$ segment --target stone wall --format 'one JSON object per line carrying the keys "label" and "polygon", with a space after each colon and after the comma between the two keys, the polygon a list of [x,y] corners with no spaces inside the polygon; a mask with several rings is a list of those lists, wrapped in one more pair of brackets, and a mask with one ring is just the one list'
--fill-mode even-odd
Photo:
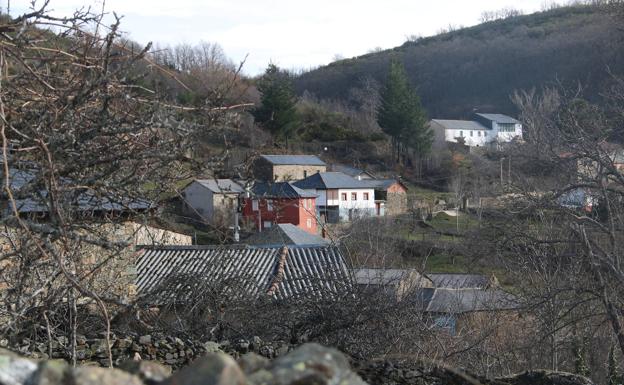
{"label": "stone wall", "polygon": [[[176,369],[187,365],[198,357],[210,352],[226,352],[234,357],[250,352],[254,352],[267,358],[273,358],[286,353],[294,347],[284,342],[265,342],[256,336],[250,340],[245,340],[213,342],[203,342],[155,333],[147,335],[132,335],[122,336],[112,335],[111,342],[111,351],[115,367],[128,359],[137,359],[155,361]],[[36,341],[26,338],[20,341],[13,348],[22,355],[35,359],[57,359],[70,360],[71,345],[66,337],[56,337],[50,343],[43,341]],[[97,364],[101,366],[109,366],[106,340],[103,336],[91,337],[79,335],[76,340],[76,355],[78,364]],[[6,340],[0,340],[0,348],[7,348],[10,342]]]}
{"label": "stone wall", "polygon": [[90,366],[71,367],[65,361],[37,361],[0,349],[0,385],[59,385],[63,384],[98,385],[114,385],[118,384],[137,385],[198,385],[202,384],[209,385],[364,385],[368,383],[379,385],[413,384],[424,385],[467,385],[471,384],[494,385],[594,385],[588,378],[568,373],[536,370],[502,378],[489,379],[442,365],[423,364],[409,360],[404,364],[398,364],[389,360],[355,361],[356,372],[352,369],[349,358],[337,350],[309,342],[271,361],[254,353],[248,353],[234,357],[219,351],[205,353],[187,366],[172,373],[171,368],[152,361],[142,360],[136,357],[122,362],[115,369]]}

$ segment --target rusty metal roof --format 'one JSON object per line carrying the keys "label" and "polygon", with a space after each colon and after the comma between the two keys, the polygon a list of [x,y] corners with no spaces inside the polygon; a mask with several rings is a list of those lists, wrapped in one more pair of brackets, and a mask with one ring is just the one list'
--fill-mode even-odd
{"label": "rusty metal roof", "polygon": [[[346,293],[353,283],[346,262],[338,248],[331,246],[267,246],[223,245],[221,246],[181,246],[149,247],[142,250],[137,262],[137,277],[136,281],[140,295],[148,295],[160,292],[169,297],[178,297],[188,295],[188,291],[217,286],[233,295],[254,297],[265,296],[280,299],[303,297],[329,297]],[[196,286],[199,281],[201,287]]]}

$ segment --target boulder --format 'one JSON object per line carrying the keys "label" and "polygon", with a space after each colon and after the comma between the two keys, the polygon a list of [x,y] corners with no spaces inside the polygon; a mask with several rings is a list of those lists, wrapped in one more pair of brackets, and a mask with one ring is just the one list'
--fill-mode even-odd
{"label": "boulder", "polygon": [[123,370],[140,378],[147,385],[159,383],[169,377],[172,371],[170,367],[166,366],[154,361],[148,361],[126,360],[119,365],[119,369]]}
{"label": "boulder", "polygon": [[270,363],[268,359],[255,353],[251,352],[243,355],[237,361],[240,367],[245,374],[250,374],[252,373],[268,367]]}
{"label": "boulder", "polygon": [[274,378],[274,383],[280,385],[287,385],[291,384],[304,385],[365,385],[366,383],[356,374],[351,370],[349,362],[346,356],[337,350],[332,348],[327,348],[315,343],[308,343],[301,346],[289,353],[276,359],[269,368]]}
{"label": "boulder", "polygon": [[233,358],[223,353],[210,353],[205,356],[194,361],[191,365],[184,368],[174,374],[161,384],[163,385],[246,385],[247,383],[245,376]]}
{"label": "boulder", "polygon": [[38,366],[36,362],[19,356],[5,349],[0,349],[0,385],[22,385],[27,383],[36,372],[38,370]]}
{"label": "boulder", "polygon": [[66,384],[77,385],[115,385],[119,384],[130,385],[142,385],[141,380],[137,377],[119,369],[87,366],[82,366],[72,370],[69,380]]}
{"label": "boulder", "polygon": [[49,361],[44,361],[39,364],[37,372],[34,374],[29,383],[33,385],[62,385],[66,384],[71,373],[71,368],[64,360],[51,360]]}

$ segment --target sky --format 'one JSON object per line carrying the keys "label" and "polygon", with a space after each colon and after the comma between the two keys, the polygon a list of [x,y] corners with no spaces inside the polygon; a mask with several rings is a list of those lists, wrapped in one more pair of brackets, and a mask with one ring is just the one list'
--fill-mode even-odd
{"label": "sky", "polygon": [[[385,49],[401,45],[409,35],[429,36],[448,26],[468,26],[478,24],[482,12],[511,7],[530,13],[538,11],[551,0],[341,0],[105,0],[105,10],[123,16],[121,28],[132,39],[142,44],[157,43],[161,46],[182,43],[194,44],[202,41],[219,44],[229,58],[238,63],[246,58],[243,72],[251,76],[262,73],[270,62],[287,69],[311,69],[331,62],[340,57],[347,58],[364,54],[378,47]],[[100,10],[104,0],[51,0],[49,8],[54,16],[68,15],[77,8],[88,6]],[[0,0],[3,10],[9,1],[13,15],[27,11],[31,0],[4,0]]]}

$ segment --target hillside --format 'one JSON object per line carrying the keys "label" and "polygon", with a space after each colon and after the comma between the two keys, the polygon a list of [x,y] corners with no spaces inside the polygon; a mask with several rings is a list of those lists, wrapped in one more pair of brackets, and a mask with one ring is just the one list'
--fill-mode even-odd
{"label": "hillside", "polygon": [[339,61],[301,75],[296,80],[297,92],[302,93],[307,90],[320,98],[347,100],[353,88],[358,88],[367,76],[383,83],[390,58],[396,57],[404,62],[411,82],[417,88],[430,117],[462,118],[471,113],[474,109],[512,114],[517,113],[509,97],[514,90],[536,88],[557,82],[567,85],[583,84],[586,88],[585,96],[591,99],[596,98],[608,76],[607,67],[614,73],[624,73],[624,37],[621,28],[617,28],[618,19],[602,8],[590,6],[574,6],[484,23],[479,25],[405,43],[396,48]]}

